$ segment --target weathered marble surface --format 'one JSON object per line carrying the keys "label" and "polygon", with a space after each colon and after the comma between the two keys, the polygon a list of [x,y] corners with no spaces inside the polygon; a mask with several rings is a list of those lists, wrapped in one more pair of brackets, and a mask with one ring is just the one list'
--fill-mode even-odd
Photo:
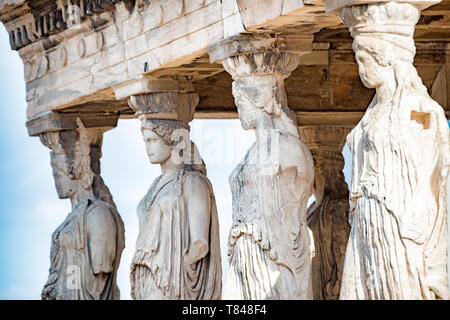
{"label": "weathered marble surface", "polygon": [[298,56],[290,53],[277,52],[249,54],[229,57],[224,60],[224,67],[233,77],[233,93],[243,130],[255,130],[256,140],[242,160],[229,177],[233,199],[233,222],[229,237],[228,252],[230,267],[224,290],[224,299],[312,299],[311,274],[311,241],[306,219],[307,202],[313,191],[314,168],[312,156],[305,144],[300,141],[295,119],[288,107],[283,81],[298,64]]}
{"label": "weathered marble surface", "polygon": [[64,221],[53,233],[50,258],[51,262],[48,280],[42,291],[42,299],[55,300],[111,300],[120,298],[120,292],[116,282],[117,271],[124,246],[124,227],[108,189],[100,175],[100,161],[103,130],[99,129],[85,129],[79,121],[81,128],[77,129],[44,132],[40,135],[42,143],[51,149],[51,162],[57,192],[61,199],[70,199],[72,203],[72,210]]}
{"label": "weathered marble surface", "polygon": [[368,87],[376,89],[376,93],[363,118],[348,136],[348,143],[353,155],[353,177],[350,195],[350,219],[352,227],[346,254],[340,299],[449,299],[446,264],[446,258],[448,244],[447,231],[446,185],[450,159],[449,129],[442,107],[430,98],[412,63],[415,55],[413,32],[420,15],[419,9],[411,4],[390,2],[386,4],[372,4],[343,8],[340,12],[341,19],[349,26],[354,38],[354,48],[362,82]]}
{"label": "weathered marble surface", "polygon": [[222,280],[218,218],[215,199],[212,186],[206,175],[206,168],[195,145],[189,138],[189,122],[192,118],[195,107],[198,102],[198,96],[193,93],[165,92],[143,94],[129,98],[129,103],[141,120],[143,137],[150,162],[161,166],[162,174],[153,183],[145,197],[141,201],[137,210],[139,221],[139,233],[136,243],[136,251],[131,264],[131,283],[133,299],[140,300],[168,299],[195,300],[216,300],[221,298]]}

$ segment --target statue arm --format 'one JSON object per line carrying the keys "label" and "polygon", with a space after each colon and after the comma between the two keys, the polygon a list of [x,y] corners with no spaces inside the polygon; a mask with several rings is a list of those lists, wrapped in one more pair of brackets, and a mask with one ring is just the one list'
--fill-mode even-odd
{"label": "statue arm", "polygon": [[183,189],[184,193],[184,198],[189,228],[189,245],[185,260],[186,264],[191,265],[195,263],[207,255],[209,248],[210,211],[211,203],[211,199],[209,187],[205,181],[200,177],[193,175],[191,175],[186,177]]}
{"label": "statue arm", "polygon": [[100,207],[96,207],[87,215],[87,238],[90,260],[94,274],[109,273],[113,271],[116,252],[116,239],[117,229],[115,220],[110,211],[106,208]]}

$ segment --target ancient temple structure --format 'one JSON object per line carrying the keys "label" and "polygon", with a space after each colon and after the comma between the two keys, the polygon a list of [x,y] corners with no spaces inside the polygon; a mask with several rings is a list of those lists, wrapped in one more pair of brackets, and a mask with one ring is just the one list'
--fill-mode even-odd
{"label": "ancient temple structure", "polygon": [[[268,222],[263,229],[261,219],[249,221],[236,237],[243,235],[243,241],[259,241],[254,228],[268,239],[255,250],[267,250],[266,262],[252,268],[271,270],[261,285],[274,289],[273,278],[282,279],[276,286],[290,293],[273,292],[266,296],[243,293],[237,297],[336,299],[342,298],[448,298],[448,290],[432,290],[448,280],[446,274],[440,275],[440,283],[430,283],[418,289],[411,283],[408,290],[414,294],[379,289],[401,281],[376,269],[379,262],[363,261],[362,271],[380,275],[369,279],[370,288],[352,287],[348,278],[344,297],[341,292],[342,275],[352,271],[345,260],[348,241],[366,241],[365,234],[353,234],[357,225],[366,223],[364,219],[351,223],[355,216],[377,212],[408,213],[418,194],[427,194],[422,203],[432,202],[432,210],[399,220],[418,219],[440,230],[421,228],[415,223],[406,223],[405,231],[399,237],[413,242],[415,248],[421,245],[439,247],[438,258],[430,262],[440,273],[447,248],[443,244],[447,237],[445,197],[446,180],[450,163],[448,120],[450,116],[450,0],[104,0],[0,0],[0,19],[9,33],[11,49],[18,51],[23,62],[26,86],[27,125],[29,136],[42,136],[47,133],[97,129],[99,133],[115,127],[118,120],[137,117],[130,101],[137,101],[143,96],[164,93],[174,97],[196,94],[194,118],[206,119],[244,118],[246,112],[260,114],[281,126],[275,129],[293,139],[286,145],[300,151],[291,155],[303,160],[279,163],[280,170],[270,174],[272,182],[276,180],[282,196],[291,174],[289,168],[294,167],[295,204],[278,198],[282,210],[267,207],[268,200],[260,201]],[[354,175],[383,162],[395,164],[398,152],[407,154],[385,181],[405,181],[403,205],[390,201],[388,191],[383,195],[367,187],[365,177],[354,181],[350,193],[342,172],[344,161],[341,152],[351,129]],[[155,119],[179,120],[191,111],[170,99],[153,99],[145,112]],[[385,93],[382,89],[392,83],[392,109],[399,108],[400,116],[382,112],[364,116],[367,110],[375,110]],[[290,220],[289,234],[298,233],[294,241],[281,233],[284,220],[279,215],[291,215],[298,211],[301,218]],[[293,273],[283,278],[284,271],[273,271],[270,263],[287,265]],[[409,127],[412,133],[392,136],[391,130]],[[316,199],[307,211],[302,201],[313,193]],[[306,240],[305,223],[314,235]],[[245,261],[239,260],[237,270],[248,267]],[[437,158],[427,159],[423,152],[433,152]],[[299,284],[294,289],[282,283],[292,281]],[[295,123],[297,133],[283,129]],[[390,145],[392,153],[378,151]],[[298,271],[301,265],[308,265],[309,271]],[[364,197],[372,199],[362,204],[358,199]],[[378,138],[377,134],[387,132],[387,138]],[[383,209],[370,207],[376,201]],[[421,278],[421,270],[410,277]],[[374,41],[364,42],[365,37],[373,37]],[[250,112],[245,105],[255,106]],[[431,147],[421,152],[424,145]]]}

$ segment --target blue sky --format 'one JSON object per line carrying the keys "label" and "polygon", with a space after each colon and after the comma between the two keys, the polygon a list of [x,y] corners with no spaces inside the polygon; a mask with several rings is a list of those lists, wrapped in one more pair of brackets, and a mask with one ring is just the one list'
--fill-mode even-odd
{"label": "blue sky", "polygon": [[[25,125],[26,117],[25,84],[23,78],[23,66],[17,52],[10,50],[9,39],[4,27],[0,24],[0,225],[0,299],[39,299],[41,290],[48,276],[50,244],[50,238],[52,233],[70,211],[70,200],[58,200],[51,172],[49,150],[42,145],[37,137],[28,137]],[[118,284],[121,290],[122,299],[130,299],[129,269],[138,229],[136,207],[154,179],[160,174],[159,166],[152,165],[148,162],[141,136],[138,120],[120,120],[117,128],[106,133],[104,137],[102,164],[102,175],[111,192],[125,224],[126,232],[126,246],[122,258],[118,276]],[[192,138],[198,146],[208,169],[208,174],[215,192],[219,215],[223,267],[225,280],[228,269],[228,263],[226,259],[226,243],[231,222],[231,196],[228,183],[228,176],[254,140],[254,136],[252,132],[242,130],[238,120],[194,120],[191,126]],[[347,182],[350,175],[350,154],[345,147],[346,166],[344,170]]]}

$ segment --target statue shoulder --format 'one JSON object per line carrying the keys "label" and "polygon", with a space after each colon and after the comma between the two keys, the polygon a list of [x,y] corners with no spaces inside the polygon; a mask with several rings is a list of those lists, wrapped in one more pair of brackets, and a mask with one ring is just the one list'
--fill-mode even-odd
{"label": "statue shoulder", "polygon": [[103,229],[116,228],[116,224],[114,216],[114,212],[107,205],[94,203],[88,210],[86,219],[87,223],[88,230],[96,230]]}
{"label": "statue shoulder", "polygon": [[288,135],[282,135],[280,139],[279,157],[282,170],[288,168],[293,167],[297,167],[298,172],[314,172],[314,162],[310,151],[308,147],[298,138],[294,136]]}
{"label": "statue shoulder", "polygon": [[209,194],[210,192],[211,184],[209,180],[203,173],[195,171],[191,171],[186,173],[184,180],[183,189],[185,195],[190,196],[193,194]]}

